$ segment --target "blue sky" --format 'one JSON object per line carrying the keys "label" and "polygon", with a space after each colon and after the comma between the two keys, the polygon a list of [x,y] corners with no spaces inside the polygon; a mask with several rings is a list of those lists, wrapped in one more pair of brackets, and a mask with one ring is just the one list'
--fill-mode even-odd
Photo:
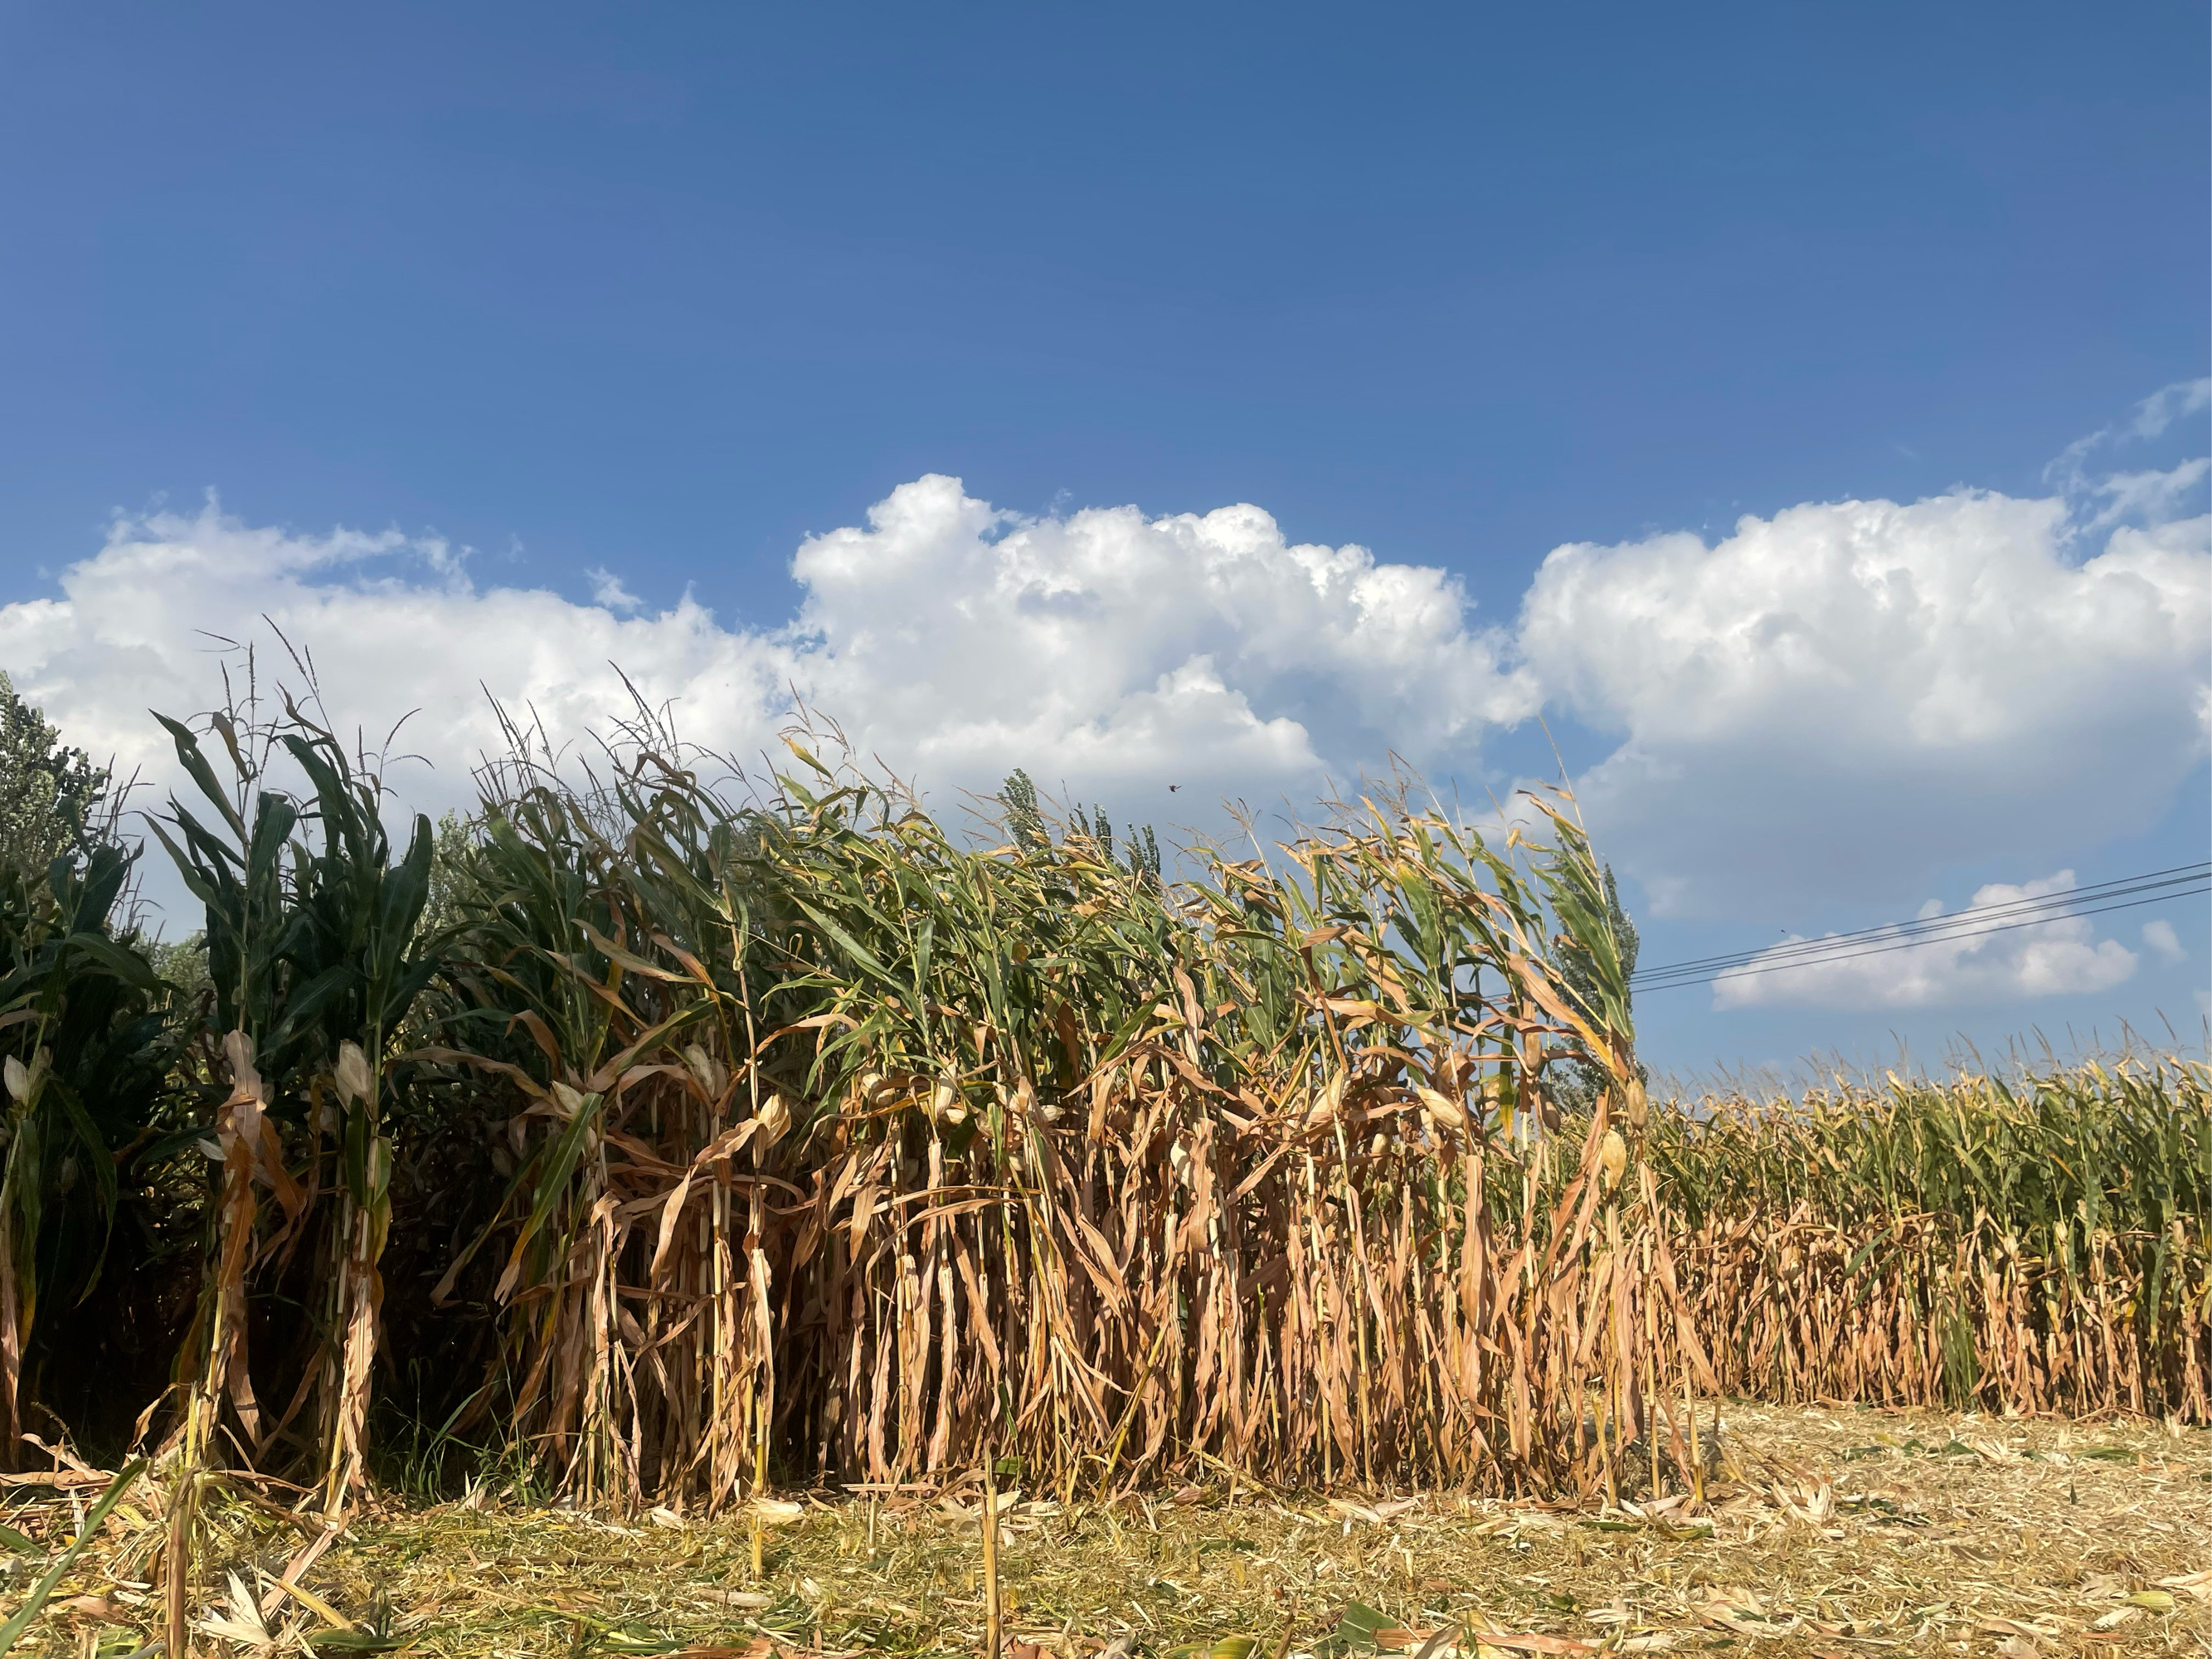
{"label": "blue sky", "polygon": [[[885,619],[793,574],[794,555],[930,474],[1047,530],[1132,503],[1151,521],[1254,502],[1294,545],[1369,548],[1378,568],[1444,571],[1468,608],[1393,681],[1368,666],[1301,669],[1291,611],[1231,610],[1155,661],[1157,629],[1091,592],[1122,690],[1204,655],[1255,720],[1291,720],[1312,739],[1297,753],[1156,739],[1023,756],[1031,769],[1146,816],[1168,771],[1192,787],[1258,788],[1401,747],[1474,792],[1550,765],[1546,726],[1578,776],[1640,742],[1711,821],[1615,764],[1609,818],[1647,906],[1655,960],[1964,904],[1979,884],[2096,878],[2204,855],[2203,719],[2167,720],[2203,681],[2202,477],[2131,505],[2096,480],[2182,469],[2207,449],[2203,408],[2178,394],[2146,421],[2141,402],[2207,372],[2208,20],[2202,6],[2132,7],[1268,8],[151,7],[0,4],[0,664],[101,736],[142,688],[124,667],[146,640],[56,647],[46,611],[104,547],[396,529],[405,544],[353,552],[301,578],[342,645],[338,590],[546,590],[639,629],[690,596],[726,630],[780,631],[803,603],[849,658]],[[1836,540],[2015,550],[1946,592],[2046,582],[2035,623],[2111,611],[2067,584],[2118,534],[2154,538],[2180,639],[2154,672],[2125,660],[2130,629],[2035,647],[2021,618],[1935,629],[1925,647],[1990,665],[1976,695],[2017,709],[2006,641],[2080,678],[2047,715],[1966,716],[1936,752],[1889,766],[1875,714],[1797,746],[1838,745],[1834,775],[1775,776],[1776,732],[1714,736],[1686,651],[1654,661],[1674,690],[1659,712],[1520,627],[1546,556],[1565,543],[1619,550],[1576,616],[1625,591],[1674,532],[1725,550],[1742,514],[1794,528],[1741,549],[1748,569],[1805,573]],[[2108,920],[2133,960],[2030,995],[2018,974],[1927,1003],[1715,1010],[1692,992],[1647,1020],[1647,1045],[1670,1065],[2045,1028],[2199,1015],[2212,933],[2194,905],[2170,913],[2179,960]],[[2057,528],[2014,519],[1789,520],[1808,503],[1925,501],[1960,487],[2067,507]],[[1926,739],[1926,709],[1869,671],[1834,696],[1897,714],[1893,759]],[[1657,848],[1684,830],[1742,838],[1739,890]],[[1037,556],[1134,568],[1186,556],[1114,533]],[[1817,833],[1788,857],[1789,816],[1733,811],[1730,793],[1772,787]],[[1482,716],[1444,732],[1407,677],[1435,674]],[[952,786],[998,763],[1001,750],[970,742],[933,775]],[[939,538],[925,595],[979,567]],[[1482,677],[1459,641],[1520,626]],[[1848,657],[1849,605],[1812,631]],[[1814,617],[1801,595],[1759,615]]]}

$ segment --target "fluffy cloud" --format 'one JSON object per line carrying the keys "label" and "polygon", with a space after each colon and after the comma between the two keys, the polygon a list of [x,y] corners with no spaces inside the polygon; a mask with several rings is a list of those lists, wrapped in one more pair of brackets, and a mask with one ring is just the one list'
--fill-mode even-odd
{"label": "fluffy cloud", "polygon": [[618,614],[635,611],[642,608],[643,601],[629,589],[617,574],[602,566],[587,568],[585,574],[591,585],[594,605]]}
{"label": "fluffy cloud", "polygon": [[[2205,752],[2212,691],[2212,568],[2204,517],[2171,520],[2202,471],[2094,477],[2085,457],[2154,436],[2205,397],[2170,387],[2071,459],[2054,495],[2031,500],[1963,489],[1922,501],[1809,504],[1742,521],[1714,544],[1688,534],[1556,550],[1491,626],[1448,572],[1380,561],[1363,548],[1295,544],[1255,506],[1152,519],[1129,507],[1027,519],[998,511],[943,476],[900,485],[858,525],[811,538],[793,556],[802,602],[781,628],[729,628],[693,599],[653,612],[607,568],[580,573],[594,602],[474,580],[464,556],[434,538],[251,528],[215,509],[118,520],[103,547],[65,568],[57,596],[0,607],[0,665],[80,743],[167,782],[171,757],[145,710],[202,710],[220,695],[218,640],[258,640],[265,677],[295,680],[274,632],[312,653],[338,722],[375,738],[413,710],[398,746],[435,763],[392,775],[410,801],[434,809],[469,800],[471,766],[501,740],[490,697],[575,744],[629,702],[623,674],[694,741],[742,758],[772,751],[796,697],[837,720],[850,739],[950,805],[1015,767],[1165,826],[1222,794],[1305,799],[1323,782],[1402,755],[1435,776],[1480,777],[1485,738],[1551,708],[1612,745],[1577,785],[1600,844],[1662,912],[1723,915],[1840,900],[1895,905],[1949,864],[1997,858],[2041,869],[2154,819]],[[2131,521],[2095,527],[2124,499]]]}
{"label": "fluffy cloud", "polygon": [[1518,643],[1527,670],[1587,725],[1624,739],[1579,785],[1594,825],[1663,912],[1723,914],[1766,907],[1816,884],[1831,896],[1894,900],[1899,878],[1993,854],[2040,862],[2147,824],[2206,751],[2206,674],[2212,651],[2212,577],[2205,520],[2117,528],[2094,556],[2078,560],[2065,501],[1962,491],[1905,506],[1881,501],[1799,506],[1767,519],[1747,518],[1716,545],[1681,534],[1612,547],[1564,546],[1547,558],[1524,603]]}
{"label": "fluffy cloud", "polygon": [[546,591],[476,588],[453,550],[440,541],[344,532],[310,538],[243,526],[210,507],[194,518],[164,514],[116,522],[104,549],[64,572],[62,597],[0,607],[0,663],[76,744],[165,789],[174,775],[173,752],[147,711],[190,715],[220,702],[225,665],[242,690],[242,665],[227,642],[252,642],[261,685],[301,685],[283,641],[313,659],[337,726],[375,744],[408,715],[396,748],[428,758],[433,769],[397,766],[391,779],[411,804],[435,808],[472,799],[470,771],[477,757],[501,745],[487,690],[521,714],[534,711],[557,738],[575,739],[628,702],[612,661],[629,666],[648,695],[708,711],[708,734],[738,746],[773,735],[764,712],[780,693],[787,662],[770,642],[720,629],[705,611],[688,602],[656,617],[620,619],[604,606],[577,605]]}
{"label": "fluffy cloud", "polygon": [[847,722],[849,732],[933,780],[993,780],[1017,763],[1091,789],[1194,776],[1231,793],[1298,787],[1328,768],[1380,762],[1393,747],[1426,758],[1472,754],[1484,729],[1525,719],[1537,706],[1533,683],[1501,667],[1502,639],[1472,629],[1468,599],[1443,571],[1378,562],[1363,548],[1289,544],[1272,517],[1250,505],[1149,520],[1132,507],[1031,520],[995,512],[946,477],[928,477],[901,488],[871,512],[869,528],[839,530],[805,544],[793,568],[807,596],[787,636],[810,700]]}
{"label": "fluffy cloud", "polygon": [[491,699],[538,720],[556,741],[576,742],[629,703],[619,669],[651,703],[672,702],[687,738],[741,757],[770,748],[796,697],[836,718],[854,745],[933,789],[989,787],[1015,764],[1109,797],[1195,778],[1210,790],[1261,794],[1314,787],[1328,765],[1381,762],[1394,744],[1429,758],[1470,753],[1485,727],[1523,720],[1536,706],[1532,682],[1500,666],[1501,639],[1471,629],[1468,603],[1444,572],[1379,562],[1363,549],[1290,544],[1270,516],[1251,506],[1150,520],[1132,507],[1023,520],[966,495],[957,479],[932,476],[900,487],[870,512],[869,523],[808,540],[793,560],[805,599],[788,626],[769,631],[726,629],[692,600],[648,617],[613,571],[586,571],[596,603],[579,605],[548,591],[477,586],[447,544],[391,534],[302,537],[244,526],[216,510],[118,520],[102,550],[66,569],[60,598],[0,607],[0,660],[78,743],[166,781],[170,758],[146,710],[198,711],[218,695],[220,641],[257,640],[264,678],[298,682],[275,636],[310,653],[337,720],[375,738],[413,710],[398,747],[428,757],[435,771],[393,774],[409,799],[434,807],[467,800],[471,763],[501,740]]}
{"label": "fluffy cloud", "polygon": [[[1961,912],[1959,929],[1914,944],[1914,936],[1889,927],[1856,938],[1826,960],[1806,961],[1791,954],[1805,939],[1791,939],[1714,984],[1714,1006],[1722,1009],[1791,1006],[1855,1010],[1924,1009],[2012,1001],[2107,990],[2130,979],[2138,964],[2136,955],[2112,939],[2096,940],[2091,919],[2073,915],[1977,934],[1969,924],[1974,911],[2069,891],[2076,884],[2071,870],[2020,885],[1993,884],[1981,887]],[[1932,900],[1919,913],[1923,922],[1945,915],[1941,904]]]}

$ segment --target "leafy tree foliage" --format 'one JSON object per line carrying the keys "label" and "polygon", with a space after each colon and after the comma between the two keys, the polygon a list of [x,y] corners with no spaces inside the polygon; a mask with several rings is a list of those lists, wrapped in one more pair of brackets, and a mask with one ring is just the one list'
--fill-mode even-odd
{"label": "leafy tree foliage", "polygon": [[4,672],[0,672],[0,866],[16,872],[29,887],[42,886],[56,860],[82,858],[96,845],[112,842],[112,793],[110,771],[94,764],[86,751],[66,744],[40,710],[24,700]]}
{"label": "leafy tree foliage", "polygon": [[[1621,903],[1616,877],[1608,864],[1603,870],[1604,913],[1614,939],[1623,987],[1631,987],[1640,947],[1638,931]],[[1596,1008],[1599,998],[1597,969],[1588,946],[1568,939],[1558,946],[1559,969],[1567,987],[1585,1007]],[[1597,1067],[1578,1060],[1565,1063],[1554,1076],[1552,1090],[1562,1105],[1575,1110],[1588,1110],[1605,1085],[1604,1073]],[[1638,1063],[1638,1074],[1648,1078],[1648,1068]]]}
{"label": "leafy tree foliage", "polygon": [[[1018,848],[1038,851],[1051,847],[1052,838],[1032,779],[1018,767],[1003,781],[999,798],[1006,813],[1005,823]],[[1124,861],[1133,875],[1157,889],[1162,882],[1162,854],[1154,830],[1148,825],[1131,829]],[[1087,811],[1079,804],[1073,810],[1068,833],[1089,840],[1109,862],[1115,859],[1115,830],[1102,807],[1094,805]]]}

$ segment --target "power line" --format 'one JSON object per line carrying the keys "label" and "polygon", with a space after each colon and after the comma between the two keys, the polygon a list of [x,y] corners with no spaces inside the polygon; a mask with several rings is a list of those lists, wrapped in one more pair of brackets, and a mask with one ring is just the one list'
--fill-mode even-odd
{"label": "power line", "polygon": [[[2032,917],[1930,940],[1913,939],[1871,946],[1865,949],[1763,965],[1739,967],[1697,977],[1682,977],[1649,986],[1638,984],[1636,989],[1661,989],[1717,982],[1725,980],[1808,967],[1939,943],[1972,939],[2021,927],[2045,925],[2057,917]],[[2085,917],[2160,902],[2182,894],[2168,893],[2072,913]],[[2212,891],[2212,886],[2200,890]]]}
{"label": "power line", "polygon": [[1925,917],[1779,945],[1748,949],[1641,969],[1633,977],[1637,981],[1669,978],[1680,974],[1714,970],[1757,959],[1804,955],[1826,955],[1855,940],[1939,933],[1991,921],[2046,912],[2065,915],[2081,904],[2166,887],[2193,885],[2212,874],[2212,861],[2116,878],[2057,893],[2011,901],[1931,917]]}
{"label": "power line", "polygon": [[1826,953],[1856,940],[1941,933],[1996,920],[2047,912],[2065,914],[2081,905],[2165,887],[2193,885],[2212,873],[2212,862],[2121,878],[2064,891],[1972,908],[1961,911],[1771,946],[1756,947],[1641,969],[1636,978],[1662,979],[1682,973],[1712,970],[1762,957]]}
{"label": "power line", "polygon": [[[2063,909],[1938,933],[1894,937],[1858,949],[1802,951],[1783,960],[1759,961],[1764,952],[1749,952],[1700,972],[1689,972],[1686,963],[1673,970],[1656,970],[1651,980],[1639,974],[1632,982],[1636,990],[1674,988],[1830,963],[1901,950],[1968,940],[2022,927],[2045,925],[2068,916],[2090,916],[2160,902],[2191,893],[2212,891],[2212,875],[2203,873],[2148,884],[2161,890],[2084,909]],[[1956,923],[1983,923],[2003,907],[1990,907],[1985,910],[1963,912],[1945,919]],[[1856,942],[1893,932],[1877,927],[1820,942],[1829,946]],[[2093,896],[2112,898],[2118,896],[2110,890]],[[2068,896],[2079,902],[2081,891]],[[2141,886],[2121,890],[2140,893]]]}
{"label": "power line", "polygon": [[[1752,951],[1696,969],[1637,975],[1632,985],[1641,991],[1665,988],[1669,983],[1703,984],[1748,966],[1767,974],[1789,967],[1811,967],[1870,953],[1835,948],[1864,940],[1881,940],[1870,951],[1901,951],[1917,944],[1933,947],[2022,927],[2045,927],[2074,915],[2100,915],[2109,909],[2130,909],[2136,905],[2155,905],[2166,898],[2183,898],[2192,891],[2210,891],[2201,878],[2191,883],[2154,883],[2158,890],[2143,898],[2081,910],[2078,906],[2052,907],[2002,919],[1967,911],[1943,919],[1949,924],[1941,929],[1875,929],[1834,940],[1820,940],[1820,950],[1777,946],[1770,951]],[[2140,887],[2129,887],[2096,898],[2119,898],[2144,890]]]}

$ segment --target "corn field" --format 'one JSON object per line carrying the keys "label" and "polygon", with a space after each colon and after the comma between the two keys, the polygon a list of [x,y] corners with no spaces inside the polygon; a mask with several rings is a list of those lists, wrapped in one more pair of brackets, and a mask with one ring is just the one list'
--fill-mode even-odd
{"label": "corn field", "polygon": [[2088,1415],[2119,1412],[2212,1421],[2207,1394],[2212,1299],[2205,1223],[2212,1200],[2212,1078],[2203,1063],[2167,1058],[2050,1070],[2012,1084],[1990,1077],[1830,1089],[1785,1104],[1706,1099],[1696,1112],[1659,1114],[1646,1148],[1676,1216],[1678,1271],[1723,1386],[1730,1393],[1783,1401],[1833,1399]]}
{"label": "corn field", "polygon": [[[769,1474],[890,1483],[1014,1457],[1032,1480],[1074,1491],[1158,1479],[1203,1461],[1273,1481],[1485,1480],[1535,1488],[1607,1480],[1649,1418],[1656,1378],[1679,1370],[1650,1187],[1628,1173],[1645,1113],[1595,865],[1570,817],[1522,871],[1443,817],[1374,804],[1260,860],[1202,854],[1196,879],[1171,888],[1090,827],[1055,838],[1036,819],[1000,848],[963,847],[890,791],[838,776],[805,753],[771,810],[736,814],[650,754],[592,803],[534,774],[489,815],[462,998],[515,1041],[417,1051],[511,1085],[522,1108],[506,1127],[511,1192],[476,1282],[501,1314],[511,1389],[496,1407],[583,1498],[625,1504],[678,1496],[715,1505]],[[1540,1130],[1544,1066],[1576,1055],[1615,1079],[1566,1147]],[[1579,1006],[1550,964],[1563,947],[1613,970],[1611,994]],[[437,1292],[453,1297],[474,1264],[459,1259]]]}
{"label": "corn field", "polygon": [[388,836],[376,769],[289,699],[271,713],[252,685],[221,714],[167,725],[196,793],[155,816],[155,832],[205,911],[206,984],[164,981],[114,910],[128,860],[112,849],[1,890],[0,1030],[9,1099],[0,1216],[0,1457],[30,1462],[63,1437],[144,1445],[165,1491],[173,1650],[182,1652],[198,1495],[231,1468],[280,1475],[342,1515],[398,1443],[432,1444],[436,1470],[499,1462],[581,1504],[719,1509],[778,1485],[900,1485],[983,1466],[1069,1496],[1212,1475],[1292,1486],[1414,1483],[1583,1497],[1696,1482],[1699,1401],[1717,1394],[2212,1417],[2206,1401],[2212,1158],[2205,1067],[2177,1059],[1759,1101],[1647,1102],[1602,869],[1564,794],[1497,844],[1404,789],[1373,791],[1276,845],[1189,848],[1175,870],[1080,811],[1057,822],[1014,780],[981,838],[954,835],[902,792],[793,738],[788,770],[763,788],[723,775],[642,717],[580,776],[516,733],[470,825]]}

